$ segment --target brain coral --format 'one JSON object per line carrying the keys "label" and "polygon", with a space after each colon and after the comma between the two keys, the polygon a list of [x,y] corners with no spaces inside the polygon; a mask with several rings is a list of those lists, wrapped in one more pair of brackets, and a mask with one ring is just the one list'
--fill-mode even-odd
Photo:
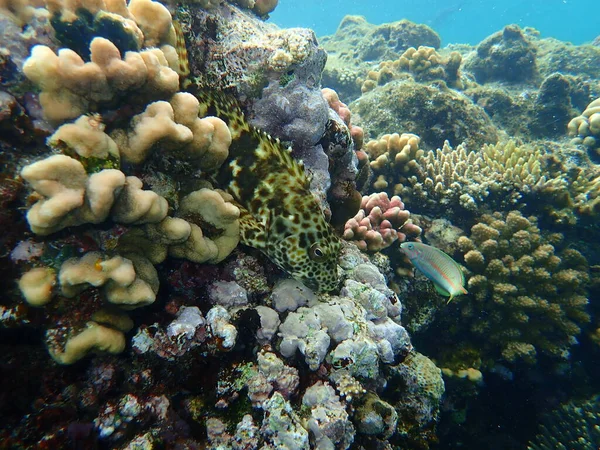
{"label": "brain coral", "polygon": [[463,320],[467,320],[471,331],[488,357],[495,359],[499,357],[510,362],[521,360],[533,364],[540,354],[563,360],[569,359],[569,348],[576,343],[582,326],[591,320],[585,309],[588,301],[586,289],[590,279],[586,260],[577,250],[568,248],[558,251],[554,246],[560,246],[562,236],[557,234],[542,235],[534,217],[527,218],[514,210],[506,215],[498,213],[481,217],[480,222],[472,227],[470,237],[459,237],[459,248],[464,254],[465,264],[471,273],[468,282],[469,295],[462,306]]}

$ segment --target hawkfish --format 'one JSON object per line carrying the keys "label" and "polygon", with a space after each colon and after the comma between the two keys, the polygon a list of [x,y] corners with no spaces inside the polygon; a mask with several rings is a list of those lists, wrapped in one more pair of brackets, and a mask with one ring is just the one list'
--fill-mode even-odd
{"label": "hawkfish", "polygon": [[433,282],[436,289],[442,295],[449,297],[448,303],[456,296],[466,294],[464,273],[460,265],[444,252],[434,247],[418,242],[404,242],[400,246],[402,252],[406,254],[412,264],[430,280]]}
{"label": "hawkfish", "polygon": [[312,289],[319,291],[333,291],[339,284],[337,264],[341,246],[339,239],[327,221],[318,201],[310,190],[310,181],[302,163],[294,159],[289,148],[268,134],[250,125],[235,98],[216,92],[202,92],[197,95],[201,104],[200,113],[204,116],[209,115],[218,117],[227,123],[232,136],[232,142],[229,148],[229,156],[214,175],[215,183],[232,195],[240,210],[240,240],[244,244],[262,251],[270,260],[289,274]]}

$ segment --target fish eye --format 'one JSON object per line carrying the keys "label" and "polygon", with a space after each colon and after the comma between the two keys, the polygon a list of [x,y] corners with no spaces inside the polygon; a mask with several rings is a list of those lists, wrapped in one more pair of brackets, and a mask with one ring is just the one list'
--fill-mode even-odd
{"label": "fish eye", "polygon": [[408,248],[412,250],[414,248],[414,244],[411,243],[407,245]]}
{"label": "fish eye", "polygon": [[320,248],[318,244],[314,244],[310,247],[309,251],[309,255],[310,259],[315,260],[319,260],[323,258],[324,257],[324,253],[322,249]]}

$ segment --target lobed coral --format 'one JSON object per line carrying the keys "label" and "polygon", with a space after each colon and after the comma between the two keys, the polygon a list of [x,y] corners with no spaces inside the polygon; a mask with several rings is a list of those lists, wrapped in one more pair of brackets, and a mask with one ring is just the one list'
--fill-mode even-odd
{"label": "lobed coral", "polygon": [[90,43],[90,61],[86,62],[74,51],[68,48],[60,49],[57,55],[50,47],[39,45],[34,47],[29,58],[24,62],[23,71],[28,78],[41,89],[40,101],[46,118],[54,122],[59,122],[77,117],[88,112],[98,111],[100,107],[113,106],[120,96],[130,93],[135,93],[131,100],[143,104],[148,101],[174,94],[179,89],[179,74],[171,68],[163,50],[156,48],[147,49],[140,52],[129,51],[123,55],[111,40],[96,36]]}
{"label": "lobed coral", "polygon": [[390,199],[386,193],[376,193],[369,196],[364,196],[361,204],[361,208],[356,216],[346,222],[343,235],[343,239],[355,241],[360,250],[374,252],[379,251],[392,245],[395,241],[404,242],[408,237],[415,238],[421,233],[421,229],[409,221],[410,212],[404,209],[404,205],[399,197],[395,196]]}
{"label": "lobed coral", "polygon": [[593,153],[594,159],[597,159],[600,146],[600,97],[589,104],[582,114],[570,120],[567,127],[569,136],[573,137],[572,143],[577,144],[581,144],[590,149]]}
{"label": "lobed coral", "polygon": [[569,360],[569,348],[576,343],[582,327],[591,320],[586,308],[588,303],[587,288],[590,278],[586,259],[576,250],[567,248],[560,250],[562,236],[555,234],[543,236],[534,217],[527,218],[515,211],[505,214],[483,215],[478,223],[472,227],[470,237],[459,237],[459,246],[470,274],[468,281],[469,302],[461,305],[463,320],[468,320],[470,332],[479,337],[478,345],[484,349],[486,357],[501,356],[504,360],[512,362],[521,360],[529,364],[534,363],[539,355],[543,355],[562,360]]}
{"label": "lobed coral", "polygon": [[433,47],[419,46],[418,49],[411,47],[404,52],[397,60],[381,62],[377,70],[369,71],[366,78],[362,83],[361,90],[364,93],[373,90],[376,86],[380,86],[396,79],[402,79],[404,74],[409,74],[415,81],[422,82],[437,80],[444,80],[451,88],[462,88],[459,70],[462,60],[462,56],[457,52],[452,52],[445,58],[440,55]]}

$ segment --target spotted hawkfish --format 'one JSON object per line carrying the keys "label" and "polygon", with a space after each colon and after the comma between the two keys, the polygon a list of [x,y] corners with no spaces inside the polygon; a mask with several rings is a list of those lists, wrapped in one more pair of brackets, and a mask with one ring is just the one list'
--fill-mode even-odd
{"label": "spotted hawkfish", "polygon": [[340,241],[326,220],[318,202],[309,189],[310,181],[301,162],[296,161],[291,154],[291,148],[287,148],[278,140],[250,125],[235,99],[220,93],[210,92],[201,92],[197,95],[201,104],[200,114],[219,117],[227,123],[232,136],[228,157],[215,175],[216,185],[227,190],[234,198],[241,210],[240,220],[241,242],[262,251],[276,264],[294,277],[313,289],[321,291],[331,291],[338,285],[337,264],[340,248]]}
{"label": "spotted hawkfish", "polygon": [[436,248],[419,242],[405,242],[400,245],[401,249],[408,257],[412,264],[430,280],[434,283],[436,290],[441,294],[449,297],[448,304],[455,296],[466,294],[464,273],[460,265],[453,260],[450,256]]}
{"label": "spotted hawkfish", "polygon": [[[278,140],[250,125],[234,97],[212,91],[200,91],[197,95],[200,102],[200,116],[217,116],[227,123],[232,136],[228,157],[215,175],[216,185],[225,189],[233,196],[240,210],[240,226],[241,242],[262,251],[277,265],[294,277],[313,289],[321,291],[332,291],[338,286],[337,265],[340,248],[340,242],[325,218],[318,202],[309,189],[310,182],[302,164],[292,157],[291,149],[287,148]],[[190,73],[184,34],[179,23],[174,22],[177,39],[176,48],[179,60],[180,72],[186,76]]]}

